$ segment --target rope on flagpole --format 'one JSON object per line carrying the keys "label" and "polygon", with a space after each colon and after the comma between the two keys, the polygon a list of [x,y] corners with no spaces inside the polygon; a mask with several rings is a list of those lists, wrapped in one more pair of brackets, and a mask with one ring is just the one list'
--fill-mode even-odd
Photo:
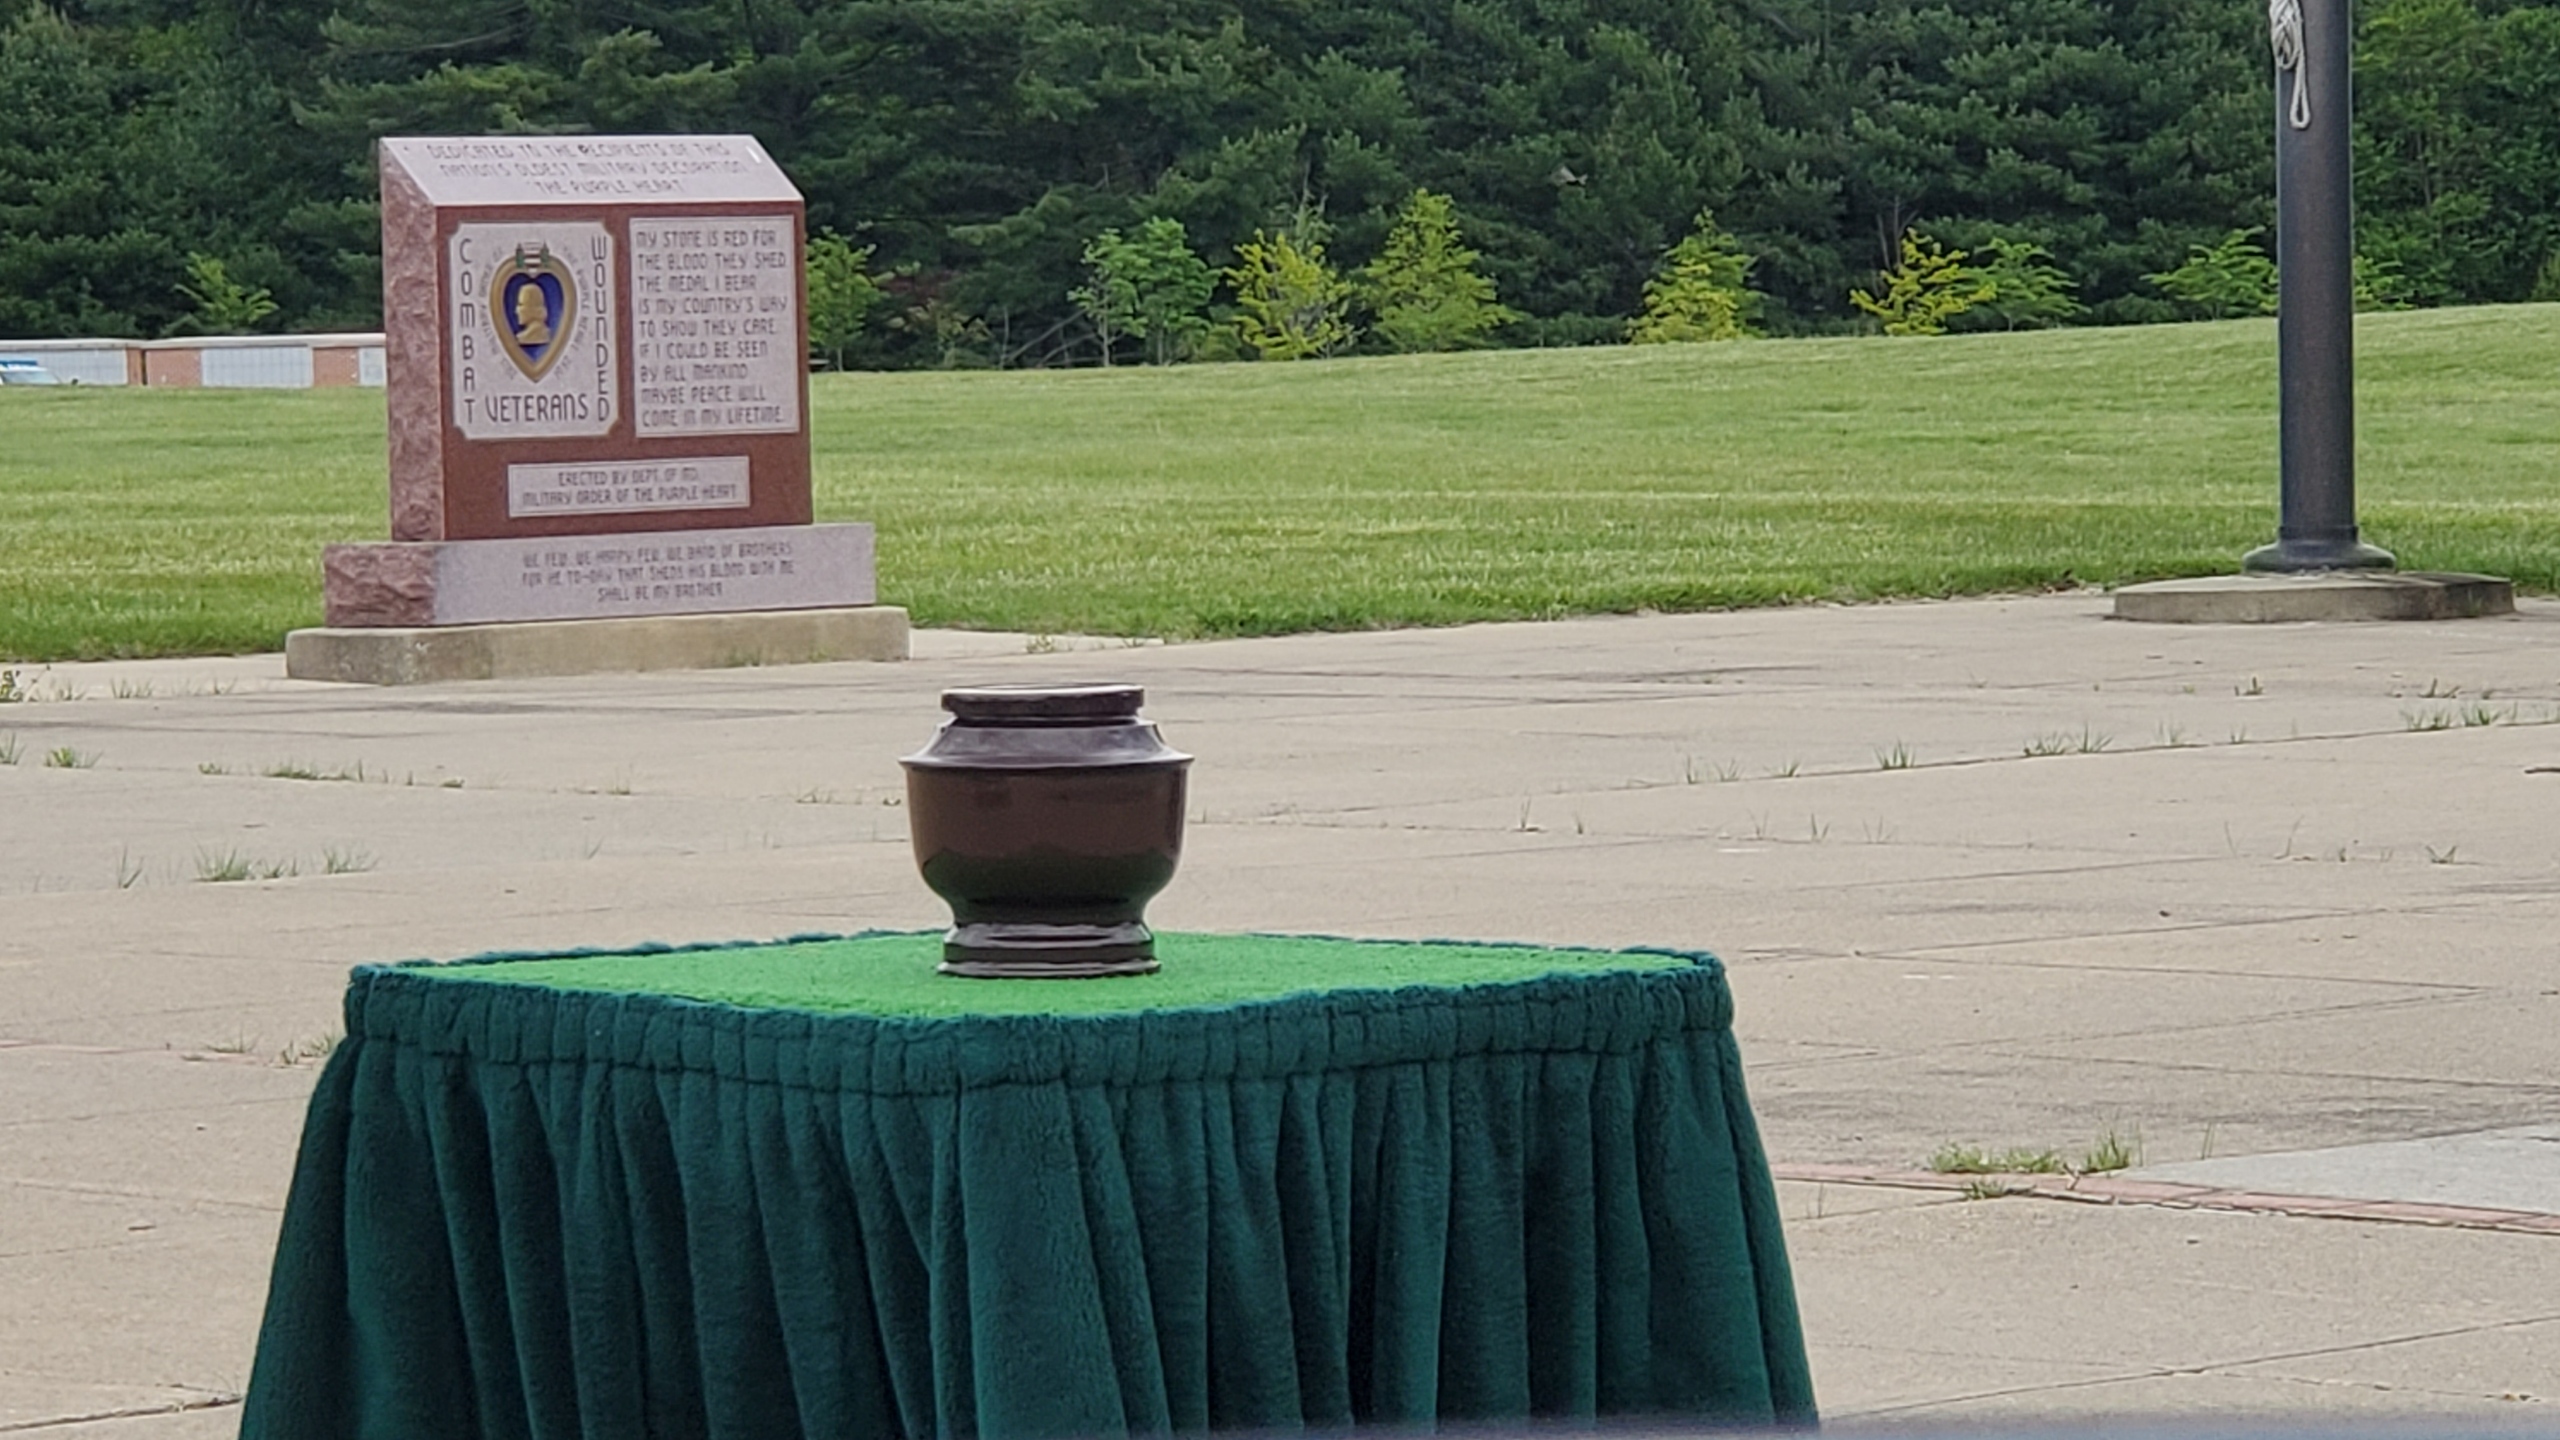
{"label": "rope on flagpole", "polygon": [[2275,62],[2279,75],[2286,70],[2294,71],[2294,83],[2288,118],[2294,129],[2307,129],[2311,121],[2307,67],[2305,63],[2305,20],[2301,0],[2269,0],[2270,33]]}

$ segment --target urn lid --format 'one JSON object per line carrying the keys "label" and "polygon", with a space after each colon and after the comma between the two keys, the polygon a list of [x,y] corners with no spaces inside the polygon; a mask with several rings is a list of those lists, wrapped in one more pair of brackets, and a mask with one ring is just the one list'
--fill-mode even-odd
{"label": "urn lid", "polygon": [[1192,758],[1165,745],[1154,723],[1139,714],[1144,688],[1126,683],[1066,686],[988,686],[945,690],[941,701],[949,716],[926,749],[901,760],[906,767],[927,769],[1071,769],[1141,765],[1179,768]]}
{"label": "urn lid", "polygon": [[964,687],[944,691],[940,703],[960,725],[994,724],[999,725],[1044,724],[1088,725],[1135,721],[1144,699],[1143,687],[1124,683],[1050,687],[1018,686]]}

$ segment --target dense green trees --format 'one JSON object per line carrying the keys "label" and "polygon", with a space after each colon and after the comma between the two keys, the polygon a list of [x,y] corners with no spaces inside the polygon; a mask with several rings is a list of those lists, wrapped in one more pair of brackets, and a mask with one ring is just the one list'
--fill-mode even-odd
{"label": "dense green trees", "polygon": [[333,154],[302,131],[279,77],[302,63],[269,45],[226,5],[143,1],[57,9],[23,0],[0,0],[0,335],[159,334],[193,312],[197,303],[184,293],[191,253],[218,259],[229,279],[249,289],[268,288],[285,318],[307,327],[375,323],[378,316],[378,244],[371,206],[346,171],[352,156]]}
{"label": "dense green trees", "polygon": [[[2222,0],[636,0],[614,6],[510,0],[0,0],[0,333],[160,333],[190,314],[188,257],[212,256],[240,286],[272,292],[276,326],[368,323],[376,311],[369,142],[383,133],[741,128],[760,137],[809,195],[812,225],[871,248],[884,296],[846,357],[854,363],[1093,363],[1098,343],[1073,299],[1097,236],[1176,221],[1207,267],[1228,269],[1256,233],[1318,235],[1346,274],[1366,270],[1417,191],[1440,196],[1512,319],[1497,344],[1616,341],[1695,215],[1709,208],[1746,255],[1762,326],[1778,333],[1860,325],[1849,291],[1876,288],[1910,231],[2048,288],[2031,315],[1980,305],[1961,324],[2168,320],[2189,311],[2149,281],[2232,232],[2272,222],[2269,79],[2261,7]],[[2401,297],[2421,303],[2519,299],[2560,282],[2560,0],[2364,0],[2358,52],[2360,246]]]}

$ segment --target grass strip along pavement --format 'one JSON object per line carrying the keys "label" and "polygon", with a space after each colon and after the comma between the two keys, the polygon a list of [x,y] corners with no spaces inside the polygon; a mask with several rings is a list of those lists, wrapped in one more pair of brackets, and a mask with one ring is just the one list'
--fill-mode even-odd
{"label": "grass strip along pavement", "polygon": [[[820,375],[812,382],[819,516],[878,524],[882,596],[924,625],[1181,637],[2033,589],[2227,571],[2275,530],[2274,324],[2255,321],[1896,340],[1847,338],[1080,371]],[[0,659],[19,661],[275,649],[288,628],[319,623],[319,547],[386,534],[381,392],[61,390],[0,393]],[[2488,571],[2548,594],[2560,574],[2560,304],[2366,315],[2359,320],[2360,510],[2366,533],[2412,568]]]}

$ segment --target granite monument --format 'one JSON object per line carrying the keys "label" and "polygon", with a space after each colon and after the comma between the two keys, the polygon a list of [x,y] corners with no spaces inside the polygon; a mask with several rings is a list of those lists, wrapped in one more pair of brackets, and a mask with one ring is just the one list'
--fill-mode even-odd
{"label": "granite monument", "polygon": [[[812,523],[801,195],[760,146],[748,136],[389,138],[380,143],[391,539],[326,547],[323,562],[327,630],[297,632],[288,645],[289,670],[322,678],[391,680],[562,669],[557,656],[585,656],[573,669],[904,655],[904,613],[876,605],[871,526]],[[719,615],[730,625],[586,631],[574,645],[518,634],[419,633],[504,625]],[[788,614],[780,648],[763,644],[736,617]],[[556,659],[480,662],[475,654],[529,654],[528,644]]]}

